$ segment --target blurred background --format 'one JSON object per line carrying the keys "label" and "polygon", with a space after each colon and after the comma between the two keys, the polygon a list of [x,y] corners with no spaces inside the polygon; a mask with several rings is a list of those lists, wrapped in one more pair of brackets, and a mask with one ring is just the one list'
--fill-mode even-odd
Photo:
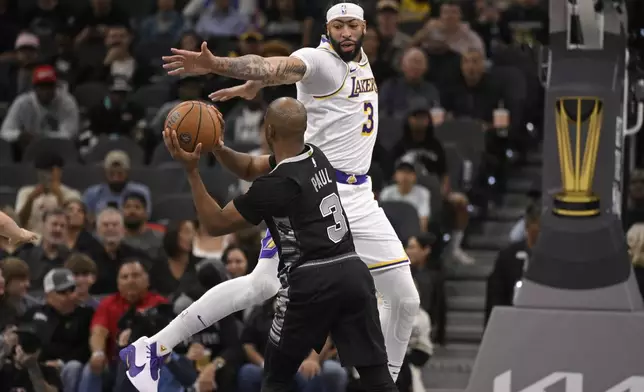
{"label": "blurred background", "polygon": [[[203,40],[219,56],[286,56],[302,46],[317,46],[324,27],[326,2],[295,0],[0,0],[0,207],[23,226],[42,235],[40,243],[20,247],[0,246],[0,392],[37,390],[44,383],[63,392],[134,391],[114,355],[118,349],[139,336],[153,334],[208,289],[225,280],[248,274],[255,267],[263,231],[259,228],[221,237],[209,237],[197,220],[184,170],[173,162],[160,139],[164,121],[171,108],[182,101],[205,99],[209,93],[241,82],[217,76],[172,78],[163,73],[160,57],[174,47],[196,51]],[[421,298],[421,311],[413,331],[406,364],[398,382],[401,392],[465,388],[490,309],[497,305],[511,305],[514,288],[539,233],[544,62],[548,37],[548,3],[538,0],[362,0],[369,25],[362,42],[380,91],[380,125],[371,170],[374,192],[407,249]],[[260,391],[264,348],[273,312],[272,300],[260,306],[230,316],[179,346],[162,374],[160,392]],[[266,88],[252,101],[233,100],[216,105],[226,118],[225,141],[232,148],[255,155],[269,152],[262,131],[265,106],[279,96],[296,96],[295,85]],[[626,140],[623,222],[637,275],[644,277],[644,197],[643,142],[641,133]],[[341,368],[333,351],[323,358],[303,362],[297,379],[298,391],[361,391],[354,370]],[[639,80],[644,78],[644,2],[627,0],[629,15],[630,81],[627,106],[630,126],[635,123]],[[201,172],[208,189],[219,202],[226,203],[250,186],[219,166],[212,156],[203,156]],[[226,365],[218,370],[212,361],[224,358]],[[30,369],[40,367],[40,378]]]}

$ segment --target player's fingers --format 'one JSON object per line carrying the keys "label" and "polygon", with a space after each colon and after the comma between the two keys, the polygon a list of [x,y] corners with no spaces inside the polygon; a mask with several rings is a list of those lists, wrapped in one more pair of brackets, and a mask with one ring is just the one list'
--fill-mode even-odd
{"label": "player's fingers", "polygon": [[186,70],[182,67],[177,69],[168,71],[168,75],[170,75],[174,76],[183,74],[185,71]]}
{"label": "player's fingers", "polygon": [[200,53],[198,52],[185,50],[173,48],[171,48],[171,52],[175,55],[181,56],[185,58],[186,57],[195,57],[199,55]]}
{"label": "player's fingers", "polygon": [[184,64],[184,62],[182,61],[176,61],[174,62],[163,64],[163,68],[167,70],[171,70],[181,68],[183,68]]}
{"label": "player's fingers", "polygon": [[202,144],[203,143],[198,143],[194,150],[192,154],[197,158],[199,158],[201,154]]}
{"label": "player's fingers", "polygon": [[201,52],[204,53],[210,53],[208,46],[206,41],[203,41],[201,45]]}
{"label": "player's fingers", "polygon": [[162,56],[162,60],[167,63],[169,63],[179,61],[185,61],[185,57],[180,55],[172,55],[170,56]]}

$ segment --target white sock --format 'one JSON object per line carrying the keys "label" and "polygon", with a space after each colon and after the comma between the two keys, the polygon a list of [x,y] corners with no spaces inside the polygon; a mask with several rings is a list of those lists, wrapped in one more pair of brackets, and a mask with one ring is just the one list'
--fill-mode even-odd
{"label": "white sock", "polygon": [[261,303],[275,295],[281,286],[277,274],[278,258],[274,257],[273,259],[261,259],[251,274],[223,282],[207,291],[202,297],[191,305],[158,333],[149,339],[149,343],[157,342],[157,355],[165,355],[178,344],[225,317],[233,313]]}
{"label": "white sock", "polygon": [[456,230],[452,233],[452,237],[453,249],[461,249],[464,233],[462,230]]}
{"label": "white sock", "polygon": [[373,273],[374,282],[377,290],[383,297],[382,305],[379,309],[380,317],[388,359],[388,367],[392,378],[396,381],[405,357],[414,321],[420,306],[419,296],[408,265],[380,272]]}

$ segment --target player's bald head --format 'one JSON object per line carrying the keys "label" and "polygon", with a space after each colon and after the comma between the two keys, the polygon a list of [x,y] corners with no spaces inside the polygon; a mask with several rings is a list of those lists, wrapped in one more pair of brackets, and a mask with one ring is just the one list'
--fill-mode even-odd
{"label": "player's bald head", "polygon": [[288,97],[284,97],[274,100],[268,107],[265,117],[266,125],[271,127],[272,130],[278,138],[304,137],[303,136],[307,126],[307,114],[304,105],[296,99]]}

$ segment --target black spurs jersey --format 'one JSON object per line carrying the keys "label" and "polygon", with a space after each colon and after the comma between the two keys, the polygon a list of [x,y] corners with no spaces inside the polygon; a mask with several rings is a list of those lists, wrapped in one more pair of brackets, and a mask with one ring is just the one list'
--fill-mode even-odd
{"label": "black spurs jersey", "polygon": [[[297,266],[308,262],[331,261],[347,257],[355,252],[352,238],[347,219],[342,207],[338,193],[334,169],[320,149],[307,143],[303,152],[296,156],[283,160],[270,173],[255,180],[246,194],[235,198],[234,205],[243,217],[249,222],[258,225],[263,219],[267,224],[270,235],[279,254],[280,263],[279,270],[281,274]],[[273,245],[270,237],[263,241],[265,247]]]}

